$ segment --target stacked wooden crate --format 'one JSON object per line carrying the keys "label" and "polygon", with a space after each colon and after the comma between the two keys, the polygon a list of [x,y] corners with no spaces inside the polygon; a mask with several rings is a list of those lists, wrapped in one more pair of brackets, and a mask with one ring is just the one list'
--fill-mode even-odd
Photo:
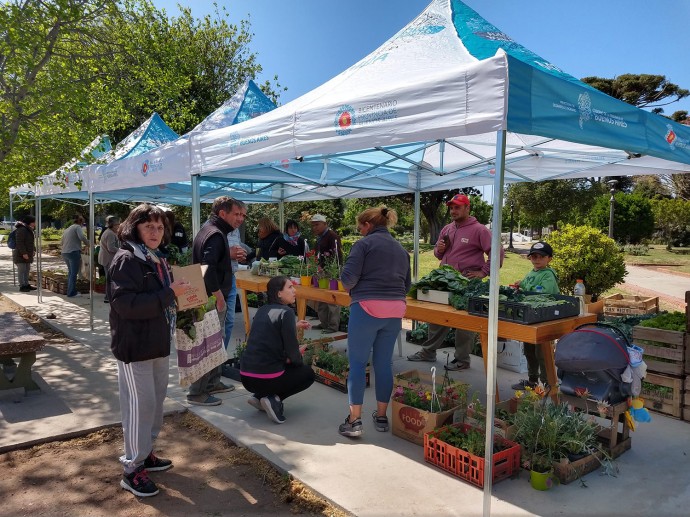
{"label": "stacked wooden crate", "polygon": [[645,401],[645,408],[677,418],[690,421],[690,336],[688,332],[690,328],[690,312],[687,308],[687,304],[690,299],[690,290],[686,295],[686,325],[685,332],[637,326],[633,328],[633,342],[644,349],[644,360],[647,365],[647,375],[644,380],[647,386],[643,388],[641,396]]}
{"label": "stacked wooden crate", "polygon": [[658,313],[659,307],[659,297],[646,297],[618,294],[614,294],[603,298],[604,304],[604,314],[610,316],[642,315],[649,314],[654,314]]}

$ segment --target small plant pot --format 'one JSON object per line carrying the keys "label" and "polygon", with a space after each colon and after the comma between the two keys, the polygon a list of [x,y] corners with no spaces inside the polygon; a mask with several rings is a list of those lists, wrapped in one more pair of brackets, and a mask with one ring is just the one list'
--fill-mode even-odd
{"label": "small plant pot", "polygon": [[544,491],[549,490],[553,485],[553,476],[554,476],[552,472],[539,472],[532,470],[530,472],[530,483],[533,488],[537,490]]}
{"label": "small plant pot", "polygon": [[310,276],[301,276],[300,278],[300,282],[302,286],[311,286],[312,284],[312,277]]}
{"label": "small plant pot", "polygon": [[315,275],[311,277],[312,285],[312,286],[318,288],[319,286],[319,280],[317,276]]}
{"label": "small plant pot", "polygon": [[343,281],[338,280],[338,290],[344,292],[346,291],[342,282]]}
{"label": "small plant pot", "polygon": [[329,289],[332,290],[336,290],[336,292],[339,288],[339,281],[336,279],[330,279],[329,282]]}
{"label": "small plant pot", "polygon": [[321,289],[328,289],[329,287],[329,279],[325,278],[322,278],[318,279],[318,287]]}

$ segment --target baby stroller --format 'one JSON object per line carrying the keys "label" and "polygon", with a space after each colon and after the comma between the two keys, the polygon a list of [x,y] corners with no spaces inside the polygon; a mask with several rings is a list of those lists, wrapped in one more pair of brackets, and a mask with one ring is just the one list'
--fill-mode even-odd
{"label": "baby stroller", "polygon": [[555,360],[561,393],[578,396],[586,389],[590,394],[590,398],[607,401],[612,404],[623,401],[632,395],[632,383],[622,381],[622,375],[630,363],[628,348],[629,343],[625,335],[616,327],[603,323],[592,323],[579,326],[572,332],[564,336],[558,341],[555,353]]}

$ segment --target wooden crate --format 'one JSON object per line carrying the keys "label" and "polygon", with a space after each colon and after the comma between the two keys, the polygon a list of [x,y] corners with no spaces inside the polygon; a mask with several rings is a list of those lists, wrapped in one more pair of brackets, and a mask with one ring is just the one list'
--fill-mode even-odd
{"label": "wooden crate", "polygon": [[683,420],[690,422],[690,376],[686,376],[684,383],[685,391],[683,394]]}
{"label": "wooden crate", "polygon": [[599,469],[601,467],[604,455],[600,451],[583,458],[572,462],[566,459],[557,462],[553,462],[554,474],[559,480],[561,484],[567,484],[576,480],[587,474]]}
{"label": "wooden crate", "polygon": [[648,371],[664,374],[680,376],[690,372],[690,355],[688,351],[688,338],[687,333],[683,332],[637,326],[633,327],[633,342],[644,349],[644,361],[646,362]]}
{"label": "wooden crate", "polygon": [[585,400],[579,397],[559,393],[559,401],[567,403],[575,408],[596,416],[603,420],[602,429],[598,434],[601,442],[609,455],[614,458],[631,448],[630,429],[624,415],[628,408],[628,404],[627,400],[619,403],[610,405],[607,409],[605,416],[602,417],[597,410],[597,402],[594,400]]}
{"label": "wooden crate", "polygon": [[657,314],[659,306],[659,297],[646,297],[618,294],[614,294],[603,298],[604,302],[604,314],[611,315],[634,315]]}
{"label": "wooden crate", "polygon": [[666,394],[659,393],[658,391],[647,389],[643,386],[640,396],[645,402],[645,408],[649,410],[658,412],[676,418],[682,418],[683,414],[683,399],[684,391],[683,378],[670,376],[649,372],[643,382],[670,389]]}

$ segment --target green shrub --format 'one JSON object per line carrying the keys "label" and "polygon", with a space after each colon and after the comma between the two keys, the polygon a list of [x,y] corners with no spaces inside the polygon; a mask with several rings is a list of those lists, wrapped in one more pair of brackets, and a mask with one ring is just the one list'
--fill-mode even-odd
{"label": "green shrub", "polygon": [[52,240],[60,240],[62,236],[63,230],[56,229],[51,227],[41,229],[41,239],[45,241]]}
{"label": "green shrub", "polygon": [[619,251],[626,254],[636,256],[644,256],[649,255],[649,246],[644,244],[628,244],[623,246],[619,246]]}
{"label": "green shrub", "polygon": [[548,239],[554,251],[554,258],[550,265],[556,272],[559,278],[559,286],[562,293],[572,294],[577,279],[583,279],[586,287],[586,291],[595,300],[603,293],[623,281],[626,274],[624,259],[614,240],[605,235],[598,229],[586,226],[566,225],[559,230],[552,232]]}

